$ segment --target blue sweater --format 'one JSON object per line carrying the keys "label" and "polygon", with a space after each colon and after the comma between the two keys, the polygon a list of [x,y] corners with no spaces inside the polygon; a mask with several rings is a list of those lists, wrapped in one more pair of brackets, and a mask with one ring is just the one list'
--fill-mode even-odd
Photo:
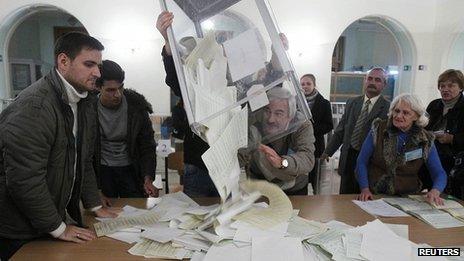
{"label": "blue sweater", "polygon": [[[374,146],[373,131],[371,130],[368,134],[363,144],[357,160],[356,171],[359,185],[361,190],[369,187],[368,176],[368,165],[371,157],[374,151]],[[435,145],[432,144],[426,164],[432,179],[434,188],[442,192],[446,186],[447,182],[447,177],[446,173],[443,168],[436,149]],[[400,132],[397,138],[401,141],[406,141],[408,137],[408,133]],[[403,142],[397,142],[397,151],[402,151],[404,146]]]}

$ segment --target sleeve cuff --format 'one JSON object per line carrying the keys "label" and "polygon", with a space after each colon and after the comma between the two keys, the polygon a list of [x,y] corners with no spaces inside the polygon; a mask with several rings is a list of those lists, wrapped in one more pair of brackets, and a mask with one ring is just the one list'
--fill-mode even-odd
{"label": "sleeve cuff", "polygon": [[93,212],[94,212],[102,208],[102,205],[100,205],[95,207],[94,207],[89,210]]}
{"label": "sleeve cuff", "polygon": [[55,238],[57,238],[63,234],[66,228],[66,225],[63,221],[58,228],[51,232],[50,231],[50,235],[51,235]]}

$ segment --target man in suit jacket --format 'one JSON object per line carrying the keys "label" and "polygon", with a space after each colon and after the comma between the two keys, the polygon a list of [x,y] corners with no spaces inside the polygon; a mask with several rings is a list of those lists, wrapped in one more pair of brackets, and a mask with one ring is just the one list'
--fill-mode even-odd
{"label": "man in suit jacket", "polygon": [[384,69],[376,67],[369,71],[364,81],[363,87],[365,94],[348,100],[346,106],[345,111],[335,131],[324,152],[321,156],[321,159],[326,159],[334,154],[342,144],[338,172],[341,177],[340,194],[354,194],[359,193],[359,187],[355,178],[354,170],[360,149],[374,119],[379,118],[386,119],[390,103],[380,94],[386,85],[387,74]]}

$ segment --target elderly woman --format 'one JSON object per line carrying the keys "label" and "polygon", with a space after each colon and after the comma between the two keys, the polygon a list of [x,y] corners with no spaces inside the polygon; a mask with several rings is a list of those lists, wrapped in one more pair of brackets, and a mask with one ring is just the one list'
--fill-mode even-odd
{"label": "elderly woman", "polygon": [[[462,72],[458,70],[450,69],[442,73],[438,79],[438,89],[441,95],[441,99],[437,99],[433,101],[428,105],[427,110],[430,116],[430,121],[426,128],[428,130],[433,131],[436,137],[435,142],[441,162],[446,172],[449,173],[454,165],[454,156],[458,153],[464,150],[464,98],[462,94],[464,87],[464,76]],[[454,194],[458,191],[449,191]],[[452,186],[458,184],[449,184]]]}
{"label": "elderly woman", "polygon": [[428,122],[424,109],[417,97],[410,94],[403,94],[395,98],[391,104],[387,120],[377,120],[373,122],[373,126],[362,146],[357,162],[356,170],[361,193],[357,198],[364,201],[372,198],[372,193],[379,194],[407,194],[416,193],[422,191],[422,185],[418,175],[420,168],[425,164],[433,181],[433,187],[425,196],[430,203],[443,204],[440,194],[446,186],[447,176],[440,162],[436,148],[433,142],[434,138],[433,134],[424,129]]}

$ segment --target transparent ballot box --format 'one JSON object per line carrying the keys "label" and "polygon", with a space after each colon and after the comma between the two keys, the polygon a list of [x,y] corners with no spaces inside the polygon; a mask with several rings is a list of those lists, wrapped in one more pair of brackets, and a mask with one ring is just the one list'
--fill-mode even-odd
{"label": "transparent ballot box", "polygon": [[238,112],[247,115],[248,136],[252,135],[257,142],[267,144],[294,131],[311,118],[310,113],[297,76],[286,52],[287,46],[285,35],[278,29],[275,18],[268,2],[264,0],[227,0],[223,1],[205,0],[160,0],[162,8],[175,14],[173,24],[168,30],[169,43],[171,48],[188,120],[192,130],[210,144],[214,142]]}

